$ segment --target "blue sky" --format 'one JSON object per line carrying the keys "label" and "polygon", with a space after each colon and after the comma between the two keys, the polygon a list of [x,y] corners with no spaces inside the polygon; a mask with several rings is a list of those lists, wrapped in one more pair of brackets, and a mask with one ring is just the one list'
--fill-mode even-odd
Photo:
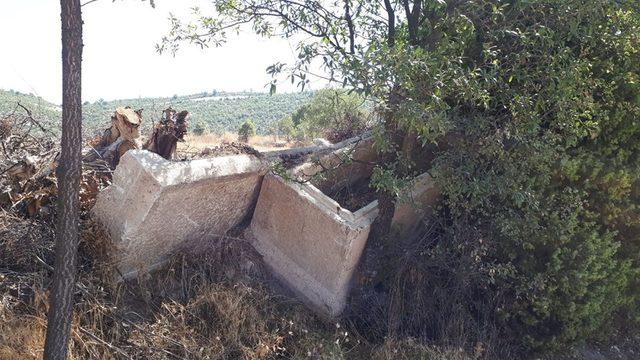
{"label": "blue sky", "polygon": [[[91,102],[98,99],[135,98],[141,96],[171,96],[175,94],[187,94],[216,89],[231,91],[245,90],[266,91],[265,85],[271,80],[265,71],[267,66],[277,61],[289,63],[293,61],[295,44],[283,39],[263,39],[247,31],[235,36],[222,48],[201,49],[186,46],[174,57],[169,54],[160,55],[155,52],[155,45],[168,28],[168,15],[170,11],[178,16],[188,18],[191,7],[196,5],[204,9],[210,8],[210,2],[205,0],[156,0],[156,9],[139,0],[99,0],[83,7],[84,31],[83,77],[83,99]],[[0,88],[33,93],[55,103],[61,102],[60,27],[59,0],[2,0],[0,7],[0,48],[3,54],[0,58]],[[320,81],[311,84],[311,89],[324,86]],[[295,91],[295,87],[284,87],[277,91]]]}

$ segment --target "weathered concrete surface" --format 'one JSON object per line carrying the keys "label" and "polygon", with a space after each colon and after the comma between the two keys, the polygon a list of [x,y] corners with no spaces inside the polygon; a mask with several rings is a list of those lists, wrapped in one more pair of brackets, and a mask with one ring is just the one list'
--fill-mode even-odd
{"label": "weathered concrete surface", "polygon": [[329,198],[312,185],[285,181],[276,175],[268,174],[264,180],[254,215],[247,236],[275,275],[311,305],[322,313],[332,317],[339,315],[345,307],[351,279],[365,245],[371,224],[377,213],[376,206],[367,206],[353,213],[340,207],[338,203]]}
{"label": "weathered concrete surface", "polygon": [[[377,203],[373,203],[354,212],[349,211],[323,193],[331,191],[370,176],[372,169],[371,163],[377,157],[371,137],[348,139],[331,152],[322,154],[316,160],[294,168],[290,172],[293,177],[307,181],[321,170],[325,178],[316,184],[308,183],[286,182],[277,175],[266,175],[250,228],[246,233],[273,273],[310,305],[329,317],[336,317],[344,309],[352,277],[367,240],[371,224],[377,214]],[[346,158],[357,160],[344,165]]]}
{"label": "weathered concrete surface", "polygon": [[440,197],[440,191],[435,185],[433,180],[427,172],[415,178],[410,190],[400,198],[397,204],[392,221],[392,226],[398,236],[403,237],[408,236],[414,233],[422,221],[428,214],[432,212]]}
{"label": "weathered concrete surface", "polygon": [[315,185],[325,193],[331,193],[348,185],[370,177],[372,173],[373,165],[378,158],[378,155],[374,148],[374,142],[372,137],[363,137],[348,140],[343,143],[340,148],[328,154],[325,154],[314,161],[304,164],[292,169],[292,174],[298,178],[305,180],[311,179],[311,177],[319,172],[323,172],[323,181],[313,181]]}
{"label": "weathered concrete surface", "polygon": [[[374,201],[354,212],[349,211],[325,194],[340,188],[370,178],[377,155],[371,138],[365,138],[321,157],[319,161],[307,163],[291,170],[291,175],[295,178],[309,180],[319,171],[324,171],[325,180],[313,183],[286,182],[277,175],[267,175],[264,180],[254,215],[247,236],[275,275],[310,305],[329,317],[335,317],[343,311],[353,276],[363,251],[373,222],[378,212],[378,202]],[[416,229],[424,215],[432,209],[439,195],[430,176],[426,173],[416,178],[411,189],[402,198],[395,211],[392,226],[400,236],[406,236]],[[344,164],[344,160],[348,157],[355,161]]]}
{"label": "weathered concrete surface", "polygon": [[248,155],[237,155],[182,162],[170,162],[156,154],[142,150],[126,152],[114,174],[112,184],[99,194],[94,210],[98,218],[107,228],[118,250],[116,257],[118,270],[126,277],[132,276],[139,270],[147,270],[161,263],[180,246],[189,241],[201,241],[209,237],[224,234],[252,213],[266,168],[258,158]]}

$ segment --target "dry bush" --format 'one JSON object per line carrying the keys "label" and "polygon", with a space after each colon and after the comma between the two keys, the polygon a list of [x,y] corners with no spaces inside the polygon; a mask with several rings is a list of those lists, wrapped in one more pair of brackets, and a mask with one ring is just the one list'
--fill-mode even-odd
{"label": "dry bush", "polygon": [[[221,134],[210,133],[201,135],[189,134],[185,137],[185,141],[178,143],[178,151],[182,154],[188,154],[200,151],[208,147],[212,147],[217,145],[238,142],[238,135],[226,132]],[[278,149],[283,149],[301,146],[309,144],[295,141],[286,142],[281,139],[277,141],[273,136],[256,135],[249,138],[248,144],[258,150],[262,151]]]}
{"label": "dry bush", "polygon": [[390,279],[389,326],[390,332],[395,335],[411,334],[460,346],[469,347],[478,341],[493,342],[482,337],[491,336],[489,316],[496,305],[485,303],[488,299],[481,294],[483,286],[489,285],[488,266],[481,261],[488,249],[484,244],[471,236],[465,239],[455,238],[442,234],[427,233],[400,254],[395,272]]}
{"label": "dry bush", "polygon": [[42,358],[42,351],[44,344],[46,326],[43,322],[44,319],[25,316],[13,316],[9,318],[0,318],[0,360],[27,359],[38,359]]}
{"label": "dry bush", "polygon": [[143,322],[131,335],[130,340],[146,357],[159,351],[172,353],[180,357],[190,358],[261,359],[282,356],[288,357],[301,356],[310,351],[323,353],[327,351],[325,343],[333,343],[334,330],[318,319],[299,302],[272,290],[266,285],[271,282],[260,262],[260,258],[251,247],[240,239],[228,238],[218,240],[206,251],[195,257],[190,253],[182,253],[175,256],[166,268],[137,281],[138,297],[145,298],[148,306],[155,309],[152,322]]}
{"label": "dry bush", "polygon": [[[132,281],[117,283],[106,269],[110,267],[108,240],[103,230],[90,219],[85,219],[82,224],[81,261],[76,296],[70,351],[72,358],[173,358],[260,359],[280,357],[305,357],[312,354],[320,358],[341,358],[357,344],[340,328],[324,323],[297,301],[269,287],[270,280],[252,248],[240,239],[218,239],[197,255],[184,252],[178,253],[161,269]],[[47,292],[50,272],[45,265],[18,273],[1,268],[3,300],[0,320],[0,358],[41,358],[46,320]]]}
{"label": "dry bush", "polygon": [[54,224],[40,219],[34,219],[24,218],[0,209],[0,268],[6,268],[15,271],[35,271],[41,268],[43,263],[52,263],[54,256],[53,250],[54,228]]}
{"label": "dry bush", "polygon": [[371,359],[376,360],[390,359],[405,360],[421,359],[438,360],[460,360],[475,359],[461,348],[442,348],[433,346],[429,346],[419,342],[411,338],[401,341],[387,340],[378,348],[372,354]]}
{"label": "dry bush", "polygon": [[[426,219],[428,224],[415,238],[403,240],[392,237],[386,240],[387,244],[370,244],[361,269],[362,283],[352,297],[349,319],[362,336],[373,342],[385,342],[382,352],[389,355],[388,344],[405,344],[407,339],[415,339],[412,347],[402,350],[411,359],[415,351],[440,351],[444,349],[460,349],[460,358],[469,357],[479,359],[503,358],[515,356],[511,347],[501,338],[495,322],[495,310],[501,302],[500,292],[492,288],[493,274],[499,271],[493,264],[484,262],[485,255],[490,249],[487,243],[461,228],[456,231],[448,231],[457,224],[450,224],[446,227],[433,223],[432,219]],[[374,272],[366,258],[383,263]],[[380,252],[385,252],[388,256],[380,257]]]}

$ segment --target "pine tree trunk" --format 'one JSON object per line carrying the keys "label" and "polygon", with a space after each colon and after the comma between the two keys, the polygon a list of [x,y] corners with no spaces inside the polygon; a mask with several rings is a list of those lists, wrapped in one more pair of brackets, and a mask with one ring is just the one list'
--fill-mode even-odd
{"label": "pine tree trunk", "polygon": [[44,353],[44,359],[66,359],[72,319],[73,299],[76,271],[76,260],[78,241],[79,209],[79,190],[81,174],[81,122],[82,118],[81,99],[82,24],[80,0],[61,0],[62,45],[63,87],[61,156],[57,170],[58,184],[58,215],[56,233],[56,256],[52,290],[50,294],[50,301]]}

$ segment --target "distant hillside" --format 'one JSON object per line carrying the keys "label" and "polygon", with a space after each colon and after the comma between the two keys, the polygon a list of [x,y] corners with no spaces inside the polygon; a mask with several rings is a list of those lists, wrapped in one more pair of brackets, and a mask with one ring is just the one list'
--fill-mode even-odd
{"label": "distant hillside", "polygon": [[[128,105],[136,109],[141,108],[146,109],[143,113],[144,125],[149,126],[152,119],[157,122],[162,110],[170,106],[178,110],[188,110],[191,114],[191,122],[192,126],[199,122],[212,132],[236,131],[244,120],[252,119],[256,125],[258,134],[267,134],[269,128],[274,122],[291,113],[312,99],[314,93],[310,92],[268,95],[264,93],[241,92],[237,93],[214,92],[210,93],[205,93],[183,96],[175,96],[168,98],[144,98],[107,101],[100,100],[92,103],[86,102],[83,107],[84,125],[89,132],[104,128],[108,125],[110,117],[116,107]],[[18,101],[32,110],[36,115],[51,118],[59,118],[61,113],[60,107],[35,96],[23,94],[13,91],[0,90],[0,114],[5,114],[14,110]]]}
{"label": "distant hillside", "polygon": [[61,108],[57,105],[51,103],[39,97],[29,94],[25,94],[11,90],[0,90],[0,115],[5,115],[15,111],[19,113],[24,113],[24,110],[17,107],[18,102],[31,110],[34,116],[44,118],[52,119],[59,118],[61,114]]}

